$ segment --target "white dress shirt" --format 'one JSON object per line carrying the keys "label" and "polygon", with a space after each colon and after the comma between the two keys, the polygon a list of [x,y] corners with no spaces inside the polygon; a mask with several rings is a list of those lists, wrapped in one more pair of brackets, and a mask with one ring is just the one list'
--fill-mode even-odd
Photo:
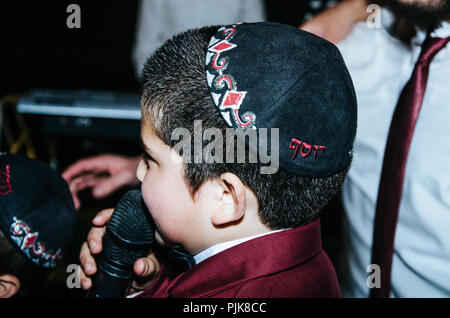
{"label": "white dress shirt", "polygon": [[[410,77],[421,50],[421,44],[425,38],[424,32],[419,32],[408,47],[387,33],[393,19],[389,11],[382,10],[382,28],[372,29],[363,22],[357,24],[352,33],[338,45],[353,79],[358,101],[358,126],[353,164],[343,188],[343,202],[346,213],[344,230],[347,262],[344,274],[341,278],[344,297],[367,297],[370,293],[365,281],[371,273],[366,272],[367,266],[371,264],[371,252],[375,211],[384,153],[392,116],[402,89]],[[419,118],[415,128],[406,168],[403,192],[396,231],[392,272],[391,297],[450,297],[450,44],[436,55],[431,64],[427,87]],[[431,36],[446,37],[450,35],[450,23],[445,22]]]}
{"label": "white dress shirt", "polygon": [[260,22],[265,20],[265,15],[264,2],[261,0],[230,0],[226,1],[208,0],[141,0],[133,57],[138,77],[141,77],[142,67],[150,55],[167,40],[178,33],[194,28],[211,25],[227,25],[239,22]]}

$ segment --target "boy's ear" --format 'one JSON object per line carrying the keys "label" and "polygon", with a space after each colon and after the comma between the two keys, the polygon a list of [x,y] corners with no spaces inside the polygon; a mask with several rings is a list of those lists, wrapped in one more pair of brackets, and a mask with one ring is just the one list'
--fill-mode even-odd
{"label": "boy's ear", "polygon": [[12,297],[19,291],[20,287],[20,282],[17,277],[12,275],[6,274],[2,275],[0,275],[0,298],[10,298]]}
{"label": "boy's ear", "polygon": [[246,190],[245,186],[237,176],[231,173],[225,173],[220,176],[218,181],[220,186],[219,203],[211,218],[212,222],[215,226],[222,226],[230,223],[237,222],[244,216],[246,208]]}

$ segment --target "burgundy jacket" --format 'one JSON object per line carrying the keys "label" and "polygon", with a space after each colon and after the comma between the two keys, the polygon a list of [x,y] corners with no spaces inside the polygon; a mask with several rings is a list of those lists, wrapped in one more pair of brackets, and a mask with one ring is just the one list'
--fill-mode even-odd
{"label": "burgundy jacket", "polygon": [[205,260],[184,273],[171,280],[168,277],[166,268],[162,265],[161,270],[153,285],[138,297],[142,298],[164,298],[168,297],[183,298],[213,297],[218,298],[284,298],[307,297],[341,297],[341,293],[334,268],[327,255],[322,249],[321,242],[320,221],[316,221],[305,226],[260,237],[240,244],[219,253]]}

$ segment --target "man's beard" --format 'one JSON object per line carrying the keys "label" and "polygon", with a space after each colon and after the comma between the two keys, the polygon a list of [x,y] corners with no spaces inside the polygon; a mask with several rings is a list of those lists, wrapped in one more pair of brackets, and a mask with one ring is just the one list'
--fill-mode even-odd
{"label": "man's beard", "polygon": [[435,0],[433,4],[421,3],[415,2],[411,3],[407,3],[397,0],[368,0],[369,3],[375,3],[386,7],[392,11],[396,18],[406,20],[415,26],[423,30],[430,32],[438,28],[443,21],[450,19],[450,0]]}

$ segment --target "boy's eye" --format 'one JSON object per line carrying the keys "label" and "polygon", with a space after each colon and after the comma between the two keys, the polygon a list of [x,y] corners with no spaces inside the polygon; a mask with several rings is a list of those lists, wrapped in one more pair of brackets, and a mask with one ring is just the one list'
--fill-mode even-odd
{"label": "boy's eye", "polygon": [[150,155],[148,153],[142,141],[140,143],[140,147],[142,151],[142,155],[145,162],[147,166],[148,168],[151,162],[157,164],[157,161]]}

